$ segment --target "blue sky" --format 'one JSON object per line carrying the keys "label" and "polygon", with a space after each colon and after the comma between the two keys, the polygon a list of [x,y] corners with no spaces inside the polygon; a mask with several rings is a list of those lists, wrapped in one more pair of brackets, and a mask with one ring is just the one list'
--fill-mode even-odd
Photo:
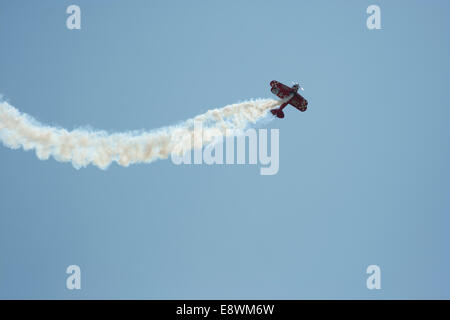
{"label": "blue sky", "polygon": [[[175,166],[170,160],[123,168],[113,164],[106,172],[93,167],[78,170],[54,160],[39,161],[33,153],[0,147],[0,298],[144,298],[163,299],[186,298],[372,298],[450,298],[449,211],[450,207],[449,134],[450,26],[448,1],[206,1],[81,1],[12,1],[0,3],[0,93],[14,106],[44,123],[73,129],[84,125],[113,132],[137,129],[150,129],[177,123],[213,108],[252,98],[271,98],[269,82],[275,79],[284,83],[301,82],[310,105],[306,113],[286,108],[286,118],[266,123],[264,127],[280,129],[280,170],[276,176],[260,176],[258,166]],[[67,265],[78,264],[82,271],[82,290],[69,292],[65,287]],[[376,291],[366,289],[366,267],[377,263],[382,270],[382,290]],[[67,30],[65,8],[72,4],[81,6],[82,30]],[[366,29],[366,8],[373,3],[381,7],[382,31]]]}

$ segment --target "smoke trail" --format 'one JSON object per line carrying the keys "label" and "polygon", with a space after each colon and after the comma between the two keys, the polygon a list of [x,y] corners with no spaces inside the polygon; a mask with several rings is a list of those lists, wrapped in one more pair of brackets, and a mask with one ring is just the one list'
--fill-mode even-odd
{"label": "smoke trail", "polygon": [[[71,162],[76,169],[92,164],[104,170],[114,161],[123,166],[127,166],[134,163],[149,163],[158,159],[166,159],[173,152],[179,153],[190,150],[191,146],[202,147],[214,142],[215,137],[221,134],[225,136],[232,132],[236,134],[242,133],[245,128],[263,118],[267,115],[267,111],[279,105],[280,101],[262,99],[224,106],[223,108],[210,110],[203,114],[175,126],[170,126],[147,132],[129,132],[108,134],[104,131],[90,131],[83,129],[68,131],[66,129],[46,126],[39,123],[28,115],[21,113],[7,102],[0,102],[0,140],[6,146],[13,149],[35,150],[37,157],[42,160],[46,160],[52,155],[57,161],[66,162]],[[200,145],[195,141],[191,143],[194,138],[194,123],[201,123],[203,130],[203,138]]]}

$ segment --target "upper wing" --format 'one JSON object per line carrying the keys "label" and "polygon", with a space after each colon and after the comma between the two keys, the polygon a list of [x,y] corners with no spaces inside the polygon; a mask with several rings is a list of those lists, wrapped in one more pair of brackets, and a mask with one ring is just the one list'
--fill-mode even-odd
{"label": "upper wing", "polygon": [[288,97],[291,93],[291,88],[281,83],[276,81],[272,81],[270,84],[272,88],[271,91],[271,92],[279,97],[279,98],[284,99]]}

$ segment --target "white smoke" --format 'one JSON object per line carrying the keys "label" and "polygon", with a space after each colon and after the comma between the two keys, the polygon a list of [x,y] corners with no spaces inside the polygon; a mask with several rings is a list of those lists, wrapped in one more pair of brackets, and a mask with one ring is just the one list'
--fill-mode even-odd
{"label": "white smoke", "polygon": [[[229,105],[219,109],[214,109],[178,125],[166,127],[148,132],[129,132],[108,134],[104,131],[91,131],[84,129],[69,130],[42,125],[26,114],[21,113],[7,102],[0,102],[0,140],[6,146],[13,149],[35,150],[37,157],[42,160],[46,160],[52,155],[57,161],[66,162],[71,162],[76,169],[92,164],[104,170],[114,161],[123,166],[127,166],[134,163],[149,163],[158,159],[167,159],[172,152],[177,153],[184,152],[193,146],[202,148],[214,142],[214,138],[219,135],[239,134],[250,125],[265,117],[269,110],[279,105],[280,101],[265,99],[261,99]],[[203,138],[200,145],[194,140],[194,123],[200,123],[203,128]]]}

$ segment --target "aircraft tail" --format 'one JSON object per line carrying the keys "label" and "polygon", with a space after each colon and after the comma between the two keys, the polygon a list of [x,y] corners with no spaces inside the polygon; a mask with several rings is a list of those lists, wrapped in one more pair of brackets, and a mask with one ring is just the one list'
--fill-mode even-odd
{"label": "aircraft tail", "polygon": [[275,108],[277,109],[272,109],[271,112],[273,115],[279,118],[284,118],[284,113],[281,108]]}

